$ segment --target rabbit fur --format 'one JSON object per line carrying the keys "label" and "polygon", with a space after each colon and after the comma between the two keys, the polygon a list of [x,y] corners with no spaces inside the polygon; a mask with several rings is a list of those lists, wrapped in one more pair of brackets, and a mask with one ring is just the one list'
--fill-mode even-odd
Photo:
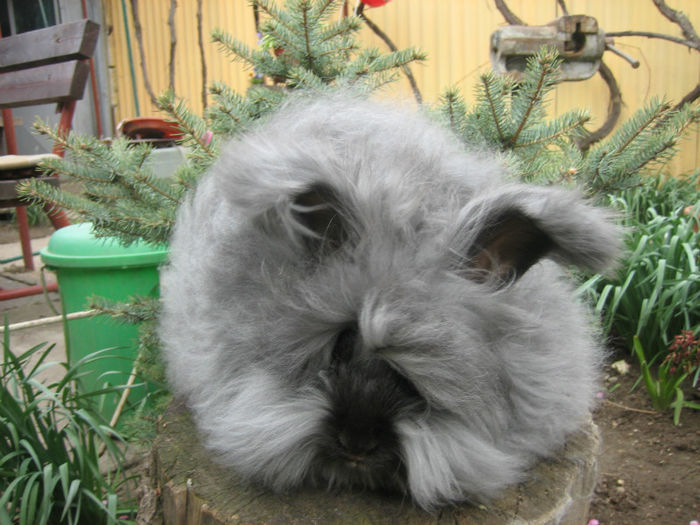
{"label": "rabbit fur", "polygon": [[163,310],[160,327],[169,378],[176,393],[185,397],[214,457],[250,481],[281,491],[307,484],[332,488],[359,487],[408,494],[423,509],[465,500],[483,501],[523,478],[535,459],[553,454],[590,414],[602,352],[595,321],[586,307],[575,300],[565,267],[572,265],[600,272],[610,267],[618,255],[620,233],[609,212],[586,203],[576,192],[509,182],[504,162],[494,153],[468,150],[449,132],[417,111],[344,93],[313,98],[300,95],[252,129],[225,144],[218,159],[180,209],[172,237],[170,262],[161,272]]}

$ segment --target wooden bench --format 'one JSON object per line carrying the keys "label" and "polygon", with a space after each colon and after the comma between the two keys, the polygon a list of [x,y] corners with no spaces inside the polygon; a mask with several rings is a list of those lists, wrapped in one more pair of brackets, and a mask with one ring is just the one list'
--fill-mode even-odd
{"label": "wooden bench", "polygon": [[[70,129],[77,100],[82,99],[90,68],[88,61],[93,55],[99,33],[99,24],[86,19],[80,21],[62,24],[0,39],[0,105],[8,154],[18,156],[11,159],[0,160],[0,180],[4,181],[5,188],[0,192],[0,208],[16,207],[19,231],[25,267],[29,270],[34,269],[26,210],[13,189],[17,181],[37,175],[36,166],[42,158],[35,156],[21,156],[18,151],[11,108],[30,106],[49,103],[57,103],[57,111],[61,114],[57,132],[64,137]],[[45,209],[53,225],[57,229],[70,224],[63,210]],[[62,148],[56,143],[52,153],[63,156]],[[27,288],[22,295],[30,295],[41,291],[33,291]],[[0,291],[0,300],[8,297],[6,291]]]}

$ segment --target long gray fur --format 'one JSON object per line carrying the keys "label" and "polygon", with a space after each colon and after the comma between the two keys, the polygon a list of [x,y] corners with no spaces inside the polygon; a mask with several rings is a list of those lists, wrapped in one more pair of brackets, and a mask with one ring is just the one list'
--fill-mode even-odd
{"label": "long gray fur", "polygon": [[[532,462],[555,452],[590,413],[602,355],[596,325],[586,308],[575,300],[563,264],[601,271],[610,268],[618,254],[620,232],[606,211],[587,204],[574,192],[507,182],[503,164],[496,155],[467,151],[451,134],[412,110],[342,94],[314,99],[298,97],[251,131],[233,140],[179,212],[171,245],[171,261],[161,272],[163,311],[160,329],[169,376],[174,390],[185,397],[214,456],[246,478],[283,491],[307,483],[324,486],[356,485],[407,492],[424,509],[461,500],[485,500],[524,478]],[[341,439],[354,439],[351,455]]]}

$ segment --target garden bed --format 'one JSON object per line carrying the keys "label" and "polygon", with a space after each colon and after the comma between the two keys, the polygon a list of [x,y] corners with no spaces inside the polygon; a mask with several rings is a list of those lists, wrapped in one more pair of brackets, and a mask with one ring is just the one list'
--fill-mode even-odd
{"label": "garden bed", "polygon": [[[651,403],[643,384],[631,392],[632,387],[639,376],[639,368],[634,367],[623,377],[612,371],[605,380],[607,389],[612,390],[600,404],[593,416],[602,433],[602,452],[599,462],[599,480],[591,507],[590,518],[599,520],[601,525],[637,525],[643,523],[686,524],[700,517],[700,411],[683,410],[679,426],[674,426],[670,412],[660,413],[651,411]],[[686,391],[688,397],[697,401],[700,393]]]}

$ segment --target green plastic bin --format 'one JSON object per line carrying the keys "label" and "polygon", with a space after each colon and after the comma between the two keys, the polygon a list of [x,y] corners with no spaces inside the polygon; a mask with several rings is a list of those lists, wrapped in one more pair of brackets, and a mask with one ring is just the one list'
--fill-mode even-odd
{"label": "green plastic bin", "polygon": [[[86,392],[99,390],[108,385],[123,385],[127,383],[138,351],[138,326],[119,322],[109,316],[103,315],[71,320],[66,319],[66,314],[88,310],[91,297],[100,297],[116,301],[124,301],[135,295],[156,297],[159,293],[158,267],[167,257],[167,247],[138,242],[125,247],[115,238],[99,238],[92,235],[92,223],[82,223],[58,229],[51,237],[48,246],[39,253],[46,267],[56,273],[62,307],[67,359],[71,364],[96,351],[110,349],[103,358],[97,359],[82,369],[86,374],[80,378],[80,386]],[[102,397],[101,412],[108,420],[112,415],[121,395],[114,393]],[[133,406],[142,400],[149,390],[149,385],[144,384],[132,389],[128,397],[128,406]]]}

